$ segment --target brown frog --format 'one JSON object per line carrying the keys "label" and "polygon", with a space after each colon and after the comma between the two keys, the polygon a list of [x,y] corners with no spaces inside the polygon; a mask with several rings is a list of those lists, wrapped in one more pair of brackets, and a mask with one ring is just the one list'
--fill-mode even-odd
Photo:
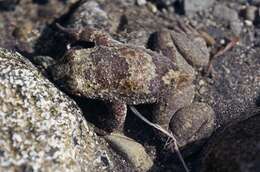
{"label": "brown frog", "polygon": [[63,57],[59,62],[51,67],[51,73],[54,81],[61,83],[66,91],[72,94],[92,99],[98,99],[110,104],[112,114],[115,120],[113,129],[117,129],[122,127],[125,120],[127,109],[127,105],[134,105],[151,103],[155,103],[153,114],[157,123],[167,128],[171,118],[177,110],[191,103],[194,96],[194,87],[192,83],[196,74],[190,65],[201,66],[205,65],[209,55],[207,51],[205,43],[199,39],[195,39],[194,30],[184,27],[181,29],[173,31],[165,30],[159,31],[156,36],[157,40],[156,49],[160,53],[144,48],[133,45],[120,43],[104,32],[90,28],[84,28],[80,30],[68,29],[61,26],[57,25],[59,29],[66,33],[70,36],[72,44],[79,42],[83,42],[94,43],[93,47],[87,48],[71,48]]}

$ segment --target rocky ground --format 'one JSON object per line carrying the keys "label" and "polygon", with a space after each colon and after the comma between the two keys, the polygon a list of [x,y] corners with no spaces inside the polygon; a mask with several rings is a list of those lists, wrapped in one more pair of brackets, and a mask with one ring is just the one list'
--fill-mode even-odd
{"label": "rocky ground", "polygon": [[[196,108],[192,110],[188,108],[178,111],[174,119],[180,119],[181,113],[186,114],[187,120],[194,119],[194,114],[201,115],[208,125],[202,135],[194,136],[189,143],[179,137],[182,152],[190,171],[259,171],[260,156],[259,149],[260,138],[259,134],[260,78],[260,58],[258,52],[260,48],[260,0],[241,0],[237,1],[211,0],[119,0],[112,1],[101,0],[0,0],[0,127],[0,171],[66,171],[184,171],[180,162],[171,149],[165,147],[165,139],[156,131],[138,118],[129,109],[123,134],[100,135],[103,125],[107,119],[107,110],[103,102],[88,99],[73,95],[63,90],[59,84],[53,82],[51,77],[45,70],[48,65],[61,58],[67,50],[68,40],[65,34],[56,27],[56,23],[72,28],[92,27],[103,30],[118,41],[155,50],[153,39],[155,33],[162,29],[173,29],[179,21],[191,24],[206,42],[210,55],[210,66],[196,67],[195,92],[195,100],[201,103],[192,103]],[[151,113],[151,105],[140,105],[136,107],[148,118]],[[173,125],[176,131],[186,134],[179,125]],[[230,45],[229,49],[219,56],[214,55]],[[211,125],[212,115],[215,123]],[[207,109],[205,114],[202,109]],[[78,46],[84,46],[80,42]]]}

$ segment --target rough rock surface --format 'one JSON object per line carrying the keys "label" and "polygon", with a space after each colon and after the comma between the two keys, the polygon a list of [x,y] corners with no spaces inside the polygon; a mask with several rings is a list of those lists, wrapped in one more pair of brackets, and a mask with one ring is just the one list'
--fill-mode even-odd
{"label": "rough rock surface", "polygon": [[116,168],[112,162],[113,158],[106,146],[95,134],[92,127],[83,119],[81,112],[75,103],[40,74],[30,62],[17,53],[0,48],[0,53],[0,171],[76,171],[107,171],[111,168]]}

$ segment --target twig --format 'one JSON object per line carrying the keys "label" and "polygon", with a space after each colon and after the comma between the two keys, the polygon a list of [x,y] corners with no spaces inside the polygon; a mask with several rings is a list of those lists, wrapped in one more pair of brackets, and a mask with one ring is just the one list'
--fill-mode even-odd
{"label": "twig", "polygon": [[207,74],[209,74],[211,72],[212,68],[212,62],[214,58],[215,60],[215,58],[220,56],[224,54],[224,53],[228,51],[232,48],[239,42],[239,38],[237,37],[234,38],[223,48],[219,50],[216,54],[211,57],[209,62],[208,65],[206,72],[207,70]]}
{"label": "twig", "polygon": [[161,125],[155,124],[151,122],[142,115],[141,114],[135,107],[131,106],[130,107],[130,108],[135,115],[137,116],[146,123],[151,126],[155,128],[163,133],[173,140],[174,148],[175,152],[176,150],[177,155],[181,162],[186,172],[189,172],[189,170],[183,158],[183,157],[180,152],[178,147],[176,138],[171,134],[160,126]]}

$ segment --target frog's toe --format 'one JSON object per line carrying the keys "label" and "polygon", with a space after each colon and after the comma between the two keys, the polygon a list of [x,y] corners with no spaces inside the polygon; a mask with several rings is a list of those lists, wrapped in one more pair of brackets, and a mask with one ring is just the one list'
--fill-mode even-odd
{"label": "frog's toe", "polygon": [[177,27],[174,28],[176,31],[181,32],[184,34],[189,35],[195,37],[199,36],[200,35],[198,31],[189,23],[186,24],[180,21],[176,24],[178,24]]}

